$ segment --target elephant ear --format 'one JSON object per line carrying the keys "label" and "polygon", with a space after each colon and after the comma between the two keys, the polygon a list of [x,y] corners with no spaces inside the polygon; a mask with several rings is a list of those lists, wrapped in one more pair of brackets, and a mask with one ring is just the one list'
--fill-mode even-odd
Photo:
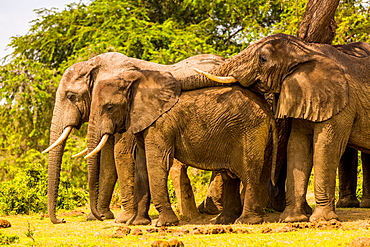
{"label": "elephant ear", "polygon": [[304,61],[295,66],[293,70],[283,81],[277,107],[276,117],[281,118],[287,117],[304,119],[316,122],[320,122],[329,119],[341,111],[347,105],[349,98],[349,94],[348,83],[344,71],[331,59],[321,55],[317,55],[308,61]]}
{"label": "elephant ear", "polygon": [[128,77],[130,77],[136,82],[133,82],[131,90],[131,103],[126,121],[126,128],[129,133],[135,134],[147,128],[163,114],[173,107],[173,106],[178,100],[181,90],[181,85],[169,72],[149,71],[132,72],[126,73]]}

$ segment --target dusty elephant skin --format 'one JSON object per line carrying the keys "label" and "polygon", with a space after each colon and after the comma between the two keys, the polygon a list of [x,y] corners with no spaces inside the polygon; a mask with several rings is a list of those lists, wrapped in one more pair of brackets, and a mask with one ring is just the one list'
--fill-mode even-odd
{"label": "dusty elephant skin", "polygon": [[[128,62],[134,66],[145,69],[154,69],[166,71],[171,71],[175,77],[187,76],[195,73],[192,68],[194,67],[200,67],[207,70],[219,64],[225,59],[216,55],[200,55],[189,58],[173,65],[162,65],[131,58],[119,53],[105,53],[89,60],[72,65],[64,74],[60,83],[56,94],[56,98],[50,132],[50,144],[56,143],[60,143],[50,150],[48,169],[48,209],[50,220],[54,223],[63,223],[65,220],[56,218],[56,203],[58,192],[61,164],[66,140],[72,128],[79,128],[83,123],[87,121],[90,111],[91,93],[95,80],[103,74],[119,69]],[[100,156],[101,168],[100,175],[101,175],[98,204],[99,210],[105,218],[113,218],[113,213],[110,211],[109,206],[112,193],[117,177],[113,149],[115,143],[119,143],[120,137],[115,138],[111,137],[107,144],[103,149]],[[120,157],[119,162],[131,167],[126,169],[133,170],[133,162],[131,153],[126,150],[131,150],[131,147],[123,147],[123,143],[130,143],[130,136],[127,140],[122,140],[119,145],[124,151],[119,151],[116,147],[116,151]],[[121,222],[132,216],[132,202],[133,198],[123,198],[124,206],[127,206],[127,212],[123,212],[119,217]],[[125,186],[124,182],[133,181],[132,174],[123,171],[122,173],[128,176],[120,179],[122,188],[133,190],[133,186]],[[125,166],[121,164],[116,164],[119,168]],[[133,193],[125,191],[124,194],[129,195]],[[64,137],[60,139],[62,132]]]}
{"label": "dusty elephant skin", "polygon": [[[362,152],[361,154],[362,166],[363,181],[362,190],[363,195],[362,196],[361,203],[357,198],[357,178],[358,156],[358,151],[354,149],[347,147],[345,152],[342,156],[338,170],[339,184],[339,197],[336,206],[337,208],[344,207],[355,207],[370,208],[370,154]],[[334,45],[338,50],[352,56],[359,57],[365,57],[370,56],[370,44],[362,42],[355,42],[344,45]]]}
{"label": "dusty elephant skin", "polygon": [[[225,170],[241,179],[244,186],[244,204],[242,214],[235,222],[240,223],[262,223],[262,208],[260,204],[260,193],[266,185],[265,181],[261,181],[262,171],[274,177],[275,162],[268,159],[276,157],[277,139],[275,121],[267,103],[261,96],[239,86],[209,88],[184,92],[180,94],[180,84],[170,74],[157,71],[133,70],[122,73],[108,75],[97,82],[93,90],[93,96],[88,132],[88,140],[89,151],[100,146],[100,141],[117,132],[127,131],[136,135],[138,148],[136,162],[137,166],[147,166],[151,195],[155,206],[160,214],[156,226],[177,225],[178,219],[171,208],[167,188],[167,176],[174,157],[185,164],[201,169],[214,170]],[[95,190],[99,179],[97,166],[92,166],[89,179],[90,192]],[[273,151],[274,155],[265,155],[265,151],[268,144],[274,147]],[[89,160],[89,164],[97,163],[93,155]],[[223,211],[227,210],[232,205],[224,205]],[[141,184],[141,190],[145,189],[148,184]],[[93,150],[89,156],[98,150]]]}
{"label": "dusty elephant skin", "polygon": [[334,199],[336,171],[341,157],[347,145],[353,148],[369,153],[370,149],[370,141],[367,137],[370,133],[368,116],[370,107],[369,93],[370,83],[370,57],[358,58],[344,53],[329,45],[307,44],[292,36],[281,34],[266,37],[256,42],[235,57],[232,68],[228,71],[228,75],[236,78],[239,83],[260,92],[270,92],[280,94],[276,109],[276,116],[280,118],[293,118],[292,129],[288,144],[287,205],[280,218],[288,222],[308,220],[307,216],[304,210],[304,204],[309,177],[313,166],[315,167],[315,179],[314,183],[316,207],[309,220],[312,221],[339,219],[335,211]]}

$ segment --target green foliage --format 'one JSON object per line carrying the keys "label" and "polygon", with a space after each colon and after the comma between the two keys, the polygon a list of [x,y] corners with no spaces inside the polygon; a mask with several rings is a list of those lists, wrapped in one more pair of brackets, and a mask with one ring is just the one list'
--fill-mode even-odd
{"label": "green foliage", "polygon": [[[15,201],[14,208],[1,208],[1,212],[25,212],[45,210],[45,206],[41,206],[45,196],[43,187],[46,183],[47,155],[40,155],[41,151],[48,146],[50,123],[57,85],[63,73],[67,67],[77,62],[108,51],[117,51],[136,58],[167,64],[176,62],[193,55],[204,53],[213,53],[228,57],[238,53],[252,42],[266,35],[280,32],[295,35],[307,1],[285,0],[217,0],[213,1],[199,0],[176,1],[172,0],[126,0],[93,0],[90,4],[72,3],[62,10],[54,9],[42,9],[36,10],[37,17],[26,35],[14,37],[9,45],[14,48],[14,53],[8,57],[8,63],[0,67],[0,157],[0,180],[3,196],[0,200],[1,206],[11,199],[10,190],[14,190],[17,196],[23,200],[18,205]],[[84,149],[86,131],[77,131],[68,142],[62,166],[61,188],[58,206],[67,208],[85,203],[86,197],[86,161],[79,159],[72,159],[71,155]],[[370,41],[369,31],[369,2],[360,0],[341,1],[336,14],[336,20],[338,24],[337,34],[334,43],[341,44],[357,41]],[[34,177],[26,172],[36,168],[44,174],[43,183],[37,183],[36,200],[33,206],[27,204],[27,200],[36,199],[31,196],[32,188],[27,187],[26,179]],[[202,173],[190,175],[193,182],[208,175]],[[204,183],[199,180],[193,184],[197,187]]]}
{"label": "green foliage", "polygon": [[334,41],[335,44],[344,44],[352,42],[356,42],[360,41],[365,42],[370,42],[369,29],[370,31],[370,1],[348,0],[342,2],[338,7],[336,16],[337,26],[337,34]]}
{"label": "green foliage", "polygon": [[9,244],[17,243],[19,240],[19,236],[15,235],[7,235],[1,232],[0,233],[0,245],[11,245]]}

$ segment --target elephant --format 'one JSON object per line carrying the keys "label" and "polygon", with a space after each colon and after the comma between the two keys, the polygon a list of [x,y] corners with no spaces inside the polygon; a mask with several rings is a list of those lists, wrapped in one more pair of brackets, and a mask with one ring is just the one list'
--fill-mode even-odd
{"label": "elephant", "polygon": [[[146,186],[150,187],[151,197],[159,215],[156,226],[178,225],[179,221],[171,207],[167,189],[167,177],[174,158],[183,163],[200,169],[226,171],[232,178],[241,180],[244,193],[242,215],[234,218],[234,222],[255,224],[263,222],[261,199],[261,195],[271,177],[274,184],[278,140],[275,120],[267,103],[261,95],[237,86],[208,88],[183,92],[180,96],[181,85],[171,74],[153,70],[141,70],[133,66],[125,71],[100,77],[93,89],[88,132],[88,139],[89,189],[91,202],[96,200],[99,181],[99,163],[97,154],[111,134],[128,132],[135,135],[137,142],[136,166],[147,166],[147,184],[143,173],[139,190],[149,190]],[[227,215],[229,211],[233,212],[238,205],[225,198],[222,212],[220,216],[221,220],[229,221],[231,216]],[[91,203],[91,211],[99,219],[100,214],[95,205]],[[238,186],[232,190],[239,190]],[[234,193],[225,193],[226,196]]]}
{"label": "elephant", "polygon": [[[341,159],[340,164],[338,169],[339,185],[339,197],[335,207],[356,207],[369,208],[370,206],[370,154],[365,153],[361,152],[362,168],[363,177],[362,194],[363,192],[361,203],[357,198],[357,178],[358,156],[358,151],[354,149],[347,147],[347,148]],[[352,56],[359,57],[365,57],[370,56],[370,44],[363,42],[354,42],[346,45],[334,45],[338,50]]]}
{"label": "elephant", "polygon": [[[275,117],[292,119],[292,126],[288,144],[287,157],[286,207],[280,218],[287,222],[305,221],[338,220],[338,216],[335,212],[335,185],[336,173],[341,157],[347,146],[366,153],[370,153],[370,141],[366,138],[370,133],[368,116],[370,107],[369,95],[370,81],[370,57],[357,57],[346,54],[329,45],[306,43],[293,36],[282,34],[275,34],[261,39],[255,42],[236,56],[230,61],[226,61],[229,69],[219,74],[222,78],[217,78],[213,72],[208,75],[212,79],[219,81],[236,82],[255,91],[263,93],[275,93],[278,97],[275,112]],[[304,209],[305,196],[312,167],[315,167],[314,183],[316,207],[312,215],[308,217]]]}
{"label": "elephant", "polygon": [[[50,152],[48,164],[48,211],[51,222],[55,224],[66,222],[56,217],[56,202],[58,194],[59,180],[62,160],[65,143],[69,135],[73,128],[79,129],[81,125],[89,119],[91,96],[91,92],[94,86],[94,81],[102,75],[119,69],[127,62],[143,69],[153,69],[165,71],[169,71],[176,77],[184,77],[195,73],[192,68],[194,66],[199,66],[206,70],[208,70],[224,61],[223,57],[211,54],[196,55],[173,65],[163,65],[128,57],[122,54],[115,52],[109,52],[97,56],[85,61],[77,63],[68,68],[64,74],[58,87],[51,125],[50,132],[50,147],[43,152]],[[125,135],[122,140],[118,134],[115,138],[111,137],[107,144],[101,152],[101,162],[103,163],[101,172],[99,200],[98,205],[100,211],[106,219],[115,217],[109,208],[110,202],[115,183],[117,179],[117,175],[114,158],[115,153],[119,153],[120,158],[116,161],[124,164],[116,164],[118,168],[124,167],[131,163],[131,168],[124,168],[132,170],[133,161],[130,146],[126,147],[123,145],[130,145],[132,137]],[[123,200],[123,207],[129,209],[121,213],[115,221],[124,222],[132,213],[132,198],[127,198]],[[133,186],[124,186],[129,181],[133,181],[133,177],[121,178],[121,189],[122,197],[130,195],[130,192],[122,192],[124,190],[133,189]],[[114,148],[115,143],[125,151]],[[127,172],[121,171],[117,172],[129,176]]]}

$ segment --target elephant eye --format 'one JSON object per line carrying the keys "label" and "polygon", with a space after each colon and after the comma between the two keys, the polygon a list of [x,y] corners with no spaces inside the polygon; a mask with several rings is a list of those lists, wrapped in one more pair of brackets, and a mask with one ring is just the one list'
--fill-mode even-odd
{"label": "elephant eye", "polygon": [[259,61],[262,63],[266,63],[267,61],[267,59],[265,55],[260,55],[259,57]]}
{"label": "elephant eye", "polygon": [[66,97],[68,98],[66,99],[68,99],[72,102],[74,103],[75,101],[76,103],[77,95],[73,93],[68,93]]}
{"label": "elephant eye", "polygon": [[104,105],[104,110],[109,113],[113,111],[114,107],[113,104],[109,103]]}

